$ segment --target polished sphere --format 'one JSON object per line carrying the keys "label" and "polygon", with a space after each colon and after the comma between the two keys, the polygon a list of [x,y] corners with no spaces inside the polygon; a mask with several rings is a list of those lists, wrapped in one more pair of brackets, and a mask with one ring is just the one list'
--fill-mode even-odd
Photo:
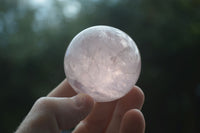
{"label": "polished sphere", "polygon": [[105,102],[112,101],[118,99],[122,97],[130,91],[133,87],[138,79],[140,73],[141,65],[141,61],[139,51],[135,43],[127,34],[120,30],[112,27],[106,26],[93,26],[82,31],[77,35],[73,39],[69,45],[66,52],[64,60],[64,67],[66,76],[69,83],[72,87],[77,93],[84,93],[88,94],[92,97],[98,102]]}

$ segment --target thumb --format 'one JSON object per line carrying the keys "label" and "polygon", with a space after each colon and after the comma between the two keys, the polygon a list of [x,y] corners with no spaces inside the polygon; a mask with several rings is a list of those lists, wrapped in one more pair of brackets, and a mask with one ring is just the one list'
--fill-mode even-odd
{"label": "thumb", "polygon": [[74,127],[83,119],[89,114],[93,107],[94,103],[93,99],[89,96],[85,94],[80,94],[71,98],[65,98],[49,97],[45,97],[38,99],[27,116],[18,129],[19,132],[19,130],[23,131],[21,133],[24,131],[35,132],[46,132],[50,133],[53,132],[57,132],[60,130],[64,130],[69,129]]}
{"label": "thumb", "polygon": [[93,99],[89,96],[85,94],[80,94],[76,96],[69,99],[70,98],[60,98],[54,101],[56,106],[53,111],[54,114],[57,120],[58,126],[61,129],[68,129],[74,127],[89,114],[93,107],[94,103]]}

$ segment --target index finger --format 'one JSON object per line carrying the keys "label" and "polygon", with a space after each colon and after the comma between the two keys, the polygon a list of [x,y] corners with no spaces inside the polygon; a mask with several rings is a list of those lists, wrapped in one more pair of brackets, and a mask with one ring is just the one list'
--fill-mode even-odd
{"label": "index finger", "polygon": [[67,79],[64,80],[54,89],[46,96],[50,97],[71,97],[77,94],[69,84],[67,81]]}

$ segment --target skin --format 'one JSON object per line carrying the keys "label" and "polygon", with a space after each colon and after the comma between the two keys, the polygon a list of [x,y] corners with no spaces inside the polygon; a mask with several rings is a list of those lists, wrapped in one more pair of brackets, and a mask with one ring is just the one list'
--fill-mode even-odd
{"label": "skin", "polygon": [[99,103],[95,103],[93,99],[89,95],[83,94],[78,94],[71,88],[66,79],[61,83],[51,92],[45,97],[43,97],[37,100],[30,111],[21,124],[15,133],[59,133],[63,130],[66,130],[75,127],[73,133],[144,133],[145,127],[145,121],[143,115],[140,111],[144,102],[144,94],[140,88],[136,86],[125,96],[118,100],[110,102]]}

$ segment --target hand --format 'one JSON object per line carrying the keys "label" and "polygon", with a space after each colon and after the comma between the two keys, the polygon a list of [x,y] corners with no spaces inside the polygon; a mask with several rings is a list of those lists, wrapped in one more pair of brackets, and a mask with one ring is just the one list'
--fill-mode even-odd
{"label": "hand", "polygon": [[57,87],[46,97],[41,98],[35,103],[23,122],[21,124],[16,132],[17,133],[60,133],[61,130],[69,129],[76,126],[73,133],[144,133],[145,125],[145,121],[143,116],[139,109],[141,109],[144,101],[144,95],[139,87],[134,87],[127,95],[120,99],[115,101],[102,103],[95,103],[91,97],[85,94],[81,94],[77,95],[70,86],[67,82],[67,80],[65,80]]}

